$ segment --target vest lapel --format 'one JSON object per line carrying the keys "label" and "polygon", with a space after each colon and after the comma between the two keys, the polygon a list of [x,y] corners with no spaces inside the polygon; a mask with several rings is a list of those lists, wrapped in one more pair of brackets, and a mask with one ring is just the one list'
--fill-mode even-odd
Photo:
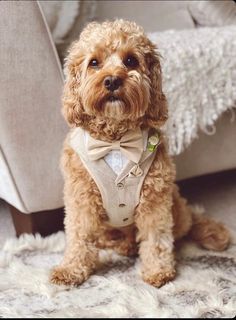
{"label": "vest lapel", "polygon": [[136,166],[137,166],[141,167],[144,162],[150,157],[155,155],[156,154],[156,150],[152,152],[151,152],[148,150],[146,150],[143,154],[141,159],[139,163],[140,164],[137,164],[131,161],[129,161],[125,167],[124,167],[120,173],[116,178],[115,183],[117,184],[126,178],[130,173],[132,169]]}

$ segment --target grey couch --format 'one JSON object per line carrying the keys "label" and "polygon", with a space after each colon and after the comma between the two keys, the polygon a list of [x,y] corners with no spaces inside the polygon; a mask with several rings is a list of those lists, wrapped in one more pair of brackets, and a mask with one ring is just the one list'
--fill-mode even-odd
{"label": "grey couch", "polygon": [[[44,220],[40,222],[42,227],[49,226],[44,233],[51,232],[58,227],[55,221],[63,216],[62,211],[55,210],[63,207],[63,197],[62,192],[63,182],[59,168],[59,160],[62,143],[68,129],[61,114],[61,95],[63,83],[63,76],[62,69],[47,23],[37,2],[0,1],[0,68],[1,72],[0,81],[0,197],[10,205],[18,235],[23,232],[36,232],[40,217],[44,215]],[[179,180],[214,172],[235,168],[236,162],[236,153],[235,146],[236,128],[235,124],[229,125],[226,114],[218,122],[215,136],[207,136],[202,133],[199,137],[188,149],[175,159]],[[152,30],[156,29],[152,16],[153,8],[158,8],[159,30],[167,29],[169,21],[172,28],[193,27],[193,23],[184,8],[184,2],[171,2],[167,4],[153,2],[152,7],[146,6],[146,16],[143,15],[143,2],[135,2],[135,11],[133,1],[128,1],[123,7],[119,1],[115,2],[99,1],[98,20],[120,16],[137,21]],[[179,21],[181,15],[183,26]],[[48,219],[50,215],[54,220]]]}

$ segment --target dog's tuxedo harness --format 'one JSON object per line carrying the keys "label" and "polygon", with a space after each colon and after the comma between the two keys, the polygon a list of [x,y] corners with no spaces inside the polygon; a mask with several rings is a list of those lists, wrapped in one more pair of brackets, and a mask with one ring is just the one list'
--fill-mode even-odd
{"label": "dog's tuxedo harness", "polygon": [[[92,138],[86,131],[80,128],[73,128],[69,137],[69,144],[80,157],[83,164],[95,182],[101,194],[104,208],[108,217],[107,223],[114,227],[124,227],[134,223],[134,211],[140,201],[140,192],[144,180],[154,159],[158,140],[151,142],[158,136],[151,136],[152,139],[150,139],[148,132],[139,130],[129,131],[118,141],[111,143],[106,142]],[[124,165],[120,172],[112,168],[112,153],[116,158],[119,152],[120,159],[124,161]]]}

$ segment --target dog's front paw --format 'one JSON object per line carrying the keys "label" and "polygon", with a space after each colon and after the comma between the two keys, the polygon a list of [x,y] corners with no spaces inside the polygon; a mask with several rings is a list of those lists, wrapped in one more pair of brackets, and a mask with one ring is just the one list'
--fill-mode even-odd
{"label": "dog's front paw", "polygon": [[58,266],[53,269],[50,275],[50,282],[54,284],[60,285],[64,285],[77,286],[83,283],[89,277],[89,273],[82,269],[83,270],[77,269],[79,268],[74,269],[70,267],[62,266]]}
{"label": "dog's front paw", "polygon": [[171,269],[164,269],[159,272],[152,272],[149,270],[147,271],[143,270],[142,273],[142,277],[144,281],[156,287],[160,287],[167,283],[168,282],[174,279],[176,273],[175,269]]}

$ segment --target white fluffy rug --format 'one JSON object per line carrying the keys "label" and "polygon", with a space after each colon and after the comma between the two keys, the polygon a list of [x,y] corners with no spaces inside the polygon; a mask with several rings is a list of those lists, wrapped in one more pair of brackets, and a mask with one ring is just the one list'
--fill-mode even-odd
{"label": "white fluffy rug", "polygon": [[52,317],[72,317],[76,318],[101,317],[127,317],[132,318],[139,317],[169,317],[173,318],[182,317],[233,317],[236,313],[236,244],[235,240],[228,250],[222,253],[216,253],[202,250],[198,248],[192,242],[183,242],[177,252],[178,268],[178,274],[175,280],[159,289],[155,288],[144,283],[139,276],[139,261],[132,259],[121,257],[113,253],[102,251],[101,256],[102,266],[90,279],[78,288],[70,288],[55,286],[48,283],[48,276],[50,268],[61,260],[65,242],[64,233],[60,232],[44,239],[39,236],[25,235],[18,239],[8,239],[0,254],[0,317]]}

